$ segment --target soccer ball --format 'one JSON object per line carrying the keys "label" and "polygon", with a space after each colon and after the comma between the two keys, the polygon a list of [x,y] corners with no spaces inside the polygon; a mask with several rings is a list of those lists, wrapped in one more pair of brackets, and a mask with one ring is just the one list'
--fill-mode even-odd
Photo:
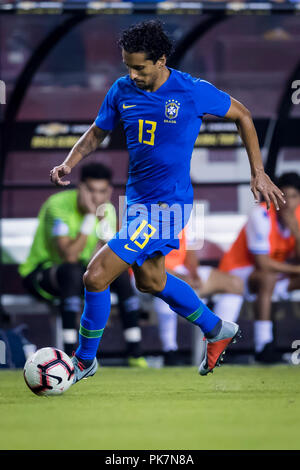
{"label": "soccer ball", "polygon": [[46,347],[38,350],[31,356],[27,360],[24,367],[24,378],[27,385],[33,393],[44,396],[53,395],[58,395],[64,393],[72,385],[74,376],[74,366],[70,358],[62,351],[58,349],[50,347]]}

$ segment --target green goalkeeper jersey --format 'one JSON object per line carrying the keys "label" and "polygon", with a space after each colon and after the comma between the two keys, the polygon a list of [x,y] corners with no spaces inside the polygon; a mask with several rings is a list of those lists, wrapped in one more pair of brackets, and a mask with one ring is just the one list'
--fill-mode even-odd
{"label": "green goalkeeper jersey", "polygon": [[[20,265],[19,269],[19,273],[24,277],[31,273],[38,265],[42,265],[46,268],[56,264],[60,264],[64,261],[60,256],[55,238],[59,236],[68,236],[72,239],[75,239],[80,231],[84,216],[79,210],[77,204],[77,190],[67,190],[55,194],[49,197],[41,207],[38,217],[38,224],[29,254],[25,262]],[[93,254],[99,240],[108,241],[116,233],[116,216],[114,208],[111,203],[107,203],[105,209],[105,216],[100,222],[95,220],[95,226],[93,231],[87,238],[86,244],[79,257],[78,261],[85,265],[87,265]]]}

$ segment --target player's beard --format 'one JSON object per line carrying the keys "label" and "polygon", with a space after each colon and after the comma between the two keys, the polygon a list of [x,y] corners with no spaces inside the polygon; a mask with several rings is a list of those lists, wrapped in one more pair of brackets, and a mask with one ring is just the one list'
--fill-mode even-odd
{"label": "player's beard", "polygon": [[157,80],[157,77],[153,77],[149,83],[146,82],[142,80],[139,82],[140,81],[135,81],[136,86],[141,89],[143,90],[152,91],[154,89],[156,80]]}
{"label": "player's beard", "polygon": [[138,88],[143,89],[147,88],[146,87],[146,86],[145,82],[135,81],[134,82]]}
{"label": "player's beard", "polygon": [[139,82],[137,82],[135,81],[136,86],[141,89],[144,90],[146,90],[151,89],[151,85],[148,84],[143,81]]}

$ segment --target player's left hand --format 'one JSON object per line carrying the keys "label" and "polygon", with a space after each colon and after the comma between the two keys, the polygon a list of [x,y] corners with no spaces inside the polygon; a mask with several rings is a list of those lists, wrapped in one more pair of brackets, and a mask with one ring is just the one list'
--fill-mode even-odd
{"label": "player's left hand", "polygon": [[254,196],[256,202],[260,202],[259,194],[262,195],[267,205],[267,208],[269,211],[271,202],[273,202],[276,210],[279,210],[279,200],[283,204],[287,203],[284,198],[284,193],[274,184],[266,173],[262,170],[257,172],[256,176],[251,176],[251,190]]}

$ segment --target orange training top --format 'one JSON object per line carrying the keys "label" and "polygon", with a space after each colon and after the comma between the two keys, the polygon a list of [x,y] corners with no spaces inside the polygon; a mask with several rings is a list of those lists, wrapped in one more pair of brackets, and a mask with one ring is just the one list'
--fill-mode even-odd
{"label": "orange training top", "polygon": [[184,263],[184,262],[186,254],[186,241],[184,228],[179,236],[181,235],[181,238],[179,238],[180,244],[178,250],[175,249],[166,255],[165,260],[165,265],[167,270],[173,270],[179,265],[185,264]]}
{"label": "orange training top", "polygon": [[[265,211],[267,217],[269,217],[270,224],[269,237],[269,251],[268,255],[273,259],[282,262],[286,260],[288,256],[292,253],[295,247],[295,238],[291,235],[287,237],[284,237],[280,230],[277,219],[277,211],[272,203],[269,211]],[[246,231],[246,224],[241,230],[237,238],[229,250],[223,257],[220,262],[219,269],[227,272],[240,267],[250,266],[254,264],[254,256],[249,249]],[[296,216],[300,225],[300,205],[296,210]],[[266,204],[264,203],[259,204],[266,209]]]}

